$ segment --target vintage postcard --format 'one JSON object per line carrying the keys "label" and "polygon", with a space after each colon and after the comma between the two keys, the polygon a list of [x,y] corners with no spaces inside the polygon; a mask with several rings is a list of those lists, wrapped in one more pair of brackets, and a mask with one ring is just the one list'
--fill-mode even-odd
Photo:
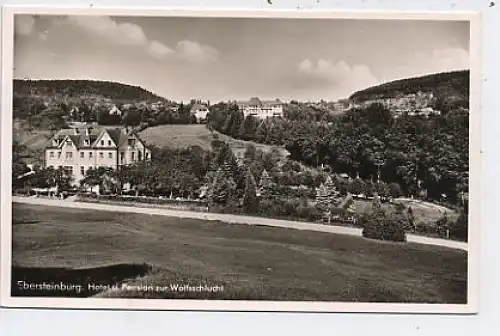
{"label": "vintage postcard", "polygon": [[222,10],[6,7],[3,12],[1,139],[1,305],[13,307],[246,311],[476,313],[478,305],[480,146],[480,16],[474,13],[339,12],[312,10],[266,11]]}

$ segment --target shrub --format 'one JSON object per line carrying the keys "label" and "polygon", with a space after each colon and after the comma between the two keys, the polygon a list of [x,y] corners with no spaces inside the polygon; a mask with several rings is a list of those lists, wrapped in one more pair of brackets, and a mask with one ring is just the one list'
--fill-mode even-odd
{"label": "shrub", "polygon": [[257,188],[255,180],[251,172],[248,169],[245,179],[245,187],[243,203],[244,209],[246,213],[254,214],[258,212],[259,204],[259,200],[256,194],[256,188]]}
{"label": "shrub", "polygon": [[399,213],[387,214],[375,201],[371,212],[363,215],[360,219],[360,224],[362,225],[363,229],[362,233],[365,238],[375,239],[388,241],[405,242],[406,238],[405,225],[407,221],[403,214]]}
{"label": "shrub", "polygon": [[468,241],[468,215],[465,213],[461,213],[455,222],[450,225],[449,234],[451,239],[452,238],[462,240],[466,242]]}

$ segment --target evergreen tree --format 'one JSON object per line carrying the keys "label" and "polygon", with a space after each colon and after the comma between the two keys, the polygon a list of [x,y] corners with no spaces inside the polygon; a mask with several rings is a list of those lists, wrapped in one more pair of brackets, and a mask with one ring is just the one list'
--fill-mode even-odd
{"label": "evergreen tree", "polygon": [[349,192],[355,195],[365,194],[366,192],[366,184],[358,175],[349,185]]}
{"label": "evergreen tree", "polygon": [[233,118],[230,129],[228,134],[232,137],[234,138],[238,138],[239,136],[240,129],[243,123],[245,118],[243,112],[240,111],[236,109],[235,111],[232,111],[232,118]]}
{"label": "evergreen tree", "polygon": [[407,216],[409,225],[415,233],[417,230],[417,223],[415,219],[414,212],[413,214],[413,210],[410,206],[407,211]]}
{"label": "evergreen tree", "polygon": [[339,204],[341,200],[341,192],[338,190],[336,185],[331,177],[332,176],[328,176],[324,184],[324,186],[326,190],[327,195],[330,206],[335,206]]}
{"label": "evergreen tree", "polygon": [[255,136],[255,140],[258,142],[263,143],[267,143],[267,140],[269,132],[269,127],[268,122],[267,120],[263,120],[258,126],[256,130]]}
{"label": "evergreen tree", "polygon": [[394,182],[391,182],[388,187],[390,196],[394,198],[400,197],[402,195],[402,191],[400,186],[398,183]]}
{"label": "evergreen tree", "polygon": [[242,139],[247,141],[252,140],[255,138],[255,134],[258,126],[257,120],[255,117],[251,116],[247,116],[241,124],[238,134],[238,137]]}
{"label": "evergreen tree", "polygon": [[268,172],[264,169],[261,175],[261,177],[259,183],[259,188],[261,197],[265,198],[271,196],[271,191],[274,184],[271,177],[269,176]]}
{"label": "evergreen tree", "polygon": [[258,212],[259,208],[259,200],[257,197],[256,183],[253,174],[248,169],[245,178],[245,188],[243,204],[246,213],[254,214]]}
{"label": "evergreen tree", "polygon": [[208,198],[209,204],[225,205],[231,200],[233,196],[235,191],[236,185],[233,178],[228,171],[220,168],[215,173],[213,181],[209,187]]}
{"label": "evergreen tree", "polygon": [[320,183],[322,184],[317,188],[316,189],[316,207],[320,212],[325,213],[329,211],[330,202],[329,198],[329,194],[327,188],[326,188],[324,183]]}
{"label": "evergreen tree", "polygon": [[366,182],[366,196],[368,197],[372,197],[376,191],[375,188],[373,181],[370,180]]}
{"label": "evergreen tree", "polygon": [[375,185],[375,190],[379,196],[384,197],[390,196],[389,195],[389,189],[386,183],[382,181],[378,181]]}
{"label": "evergreen tree", "polygon": [[322,213],[328,217],[328,221],[330,222],[331,216],[332,211],[335,210],[341,201],[341,196],[331,176],[327,176],[325,183],[322,183],[316,190],[316,207],[320,213]]}

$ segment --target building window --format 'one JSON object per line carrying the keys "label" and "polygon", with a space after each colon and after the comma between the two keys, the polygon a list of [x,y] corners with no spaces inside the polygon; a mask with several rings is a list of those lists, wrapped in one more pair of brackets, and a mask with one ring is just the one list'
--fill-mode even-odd
{"label": "building window", "polygon": [[49,154],[50,159],[51,158],[54,158],[54,153],[52,150]]}
{"label": "building window", "polygon": [[80,173],[83,177],[85,174],[85,168],[86,167],[82,166],[80,168]]}
{"label": "building window", "polygon": [[108,146],[111,147],[112,145],[112,141],[110,140],[108,140]]}
{"label": "building window", "polygon": [[131,160],[134,161],[135,159],[135,152],[131,152]]}
{"label": "building window", "polygon": [[120,154],[120,163],[123,163],[124,159],[124,154],[122,151]]}
{"label": "building window", "polygon": [[92,159],[93,157],[93,153],[91,152],[89,152],[89,158]]}
{"label": "building window", "polygon": [[83,160],[84,156],[84,152],[80,152],[80,158],[82,158]]}
{"label": "building window", "polygon": [[108,158],[111,159],[113,158],[113,153],[111,152],[108,153]]}
{"label": "building window", "polygon": [[104,140],[101,140],[101,146],[104,146]]}
{"label": "building window", "polygon": [[101,159],[104,158],[103,152],[101,152],[100,151],[99,156]]}
{"label": "building window", "polygon": [[58,158],[58,160],[61,156],[61,152],[59,151],[57,156]]}
{"label": "building window", "polygon": [[142,154],[140,151],[136,154],[138,154],[138,160],[141,161],[142,159]]}
{"label": "building window", "polygon": [[74,156],[72,154],[74,153],[71,152],[66,152],[66,159],[70,159]]}
{"label": "building window", "polygon": [[149,158],[149,154],[147,151],[145,154],[145,159],[148,160]]}
{"label": "building window", "polygon": [[69,175],[73,175],[73,166],[66,166],[64,167],[66,171]]}

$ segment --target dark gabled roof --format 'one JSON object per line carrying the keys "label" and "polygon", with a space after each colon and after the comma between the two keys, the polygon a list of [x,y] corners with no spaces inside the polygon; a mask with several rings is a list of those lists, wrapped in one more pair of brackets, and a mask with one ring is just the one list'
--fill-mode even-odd
{"label": "dark gabled roof", "polygon": [[261,106],[262,104],[262,103],[259,98],[255,97],[253,97],[248,101],[248,105],[254,105]]}
{"label": "dark gabled roof", "polygon": [[243,105],[248,106],[246,105],[256,106],[260,106],[274,104],[282,104],[282,103],[279,99],[271,100],[262,100],[257,97],[253,97],[249,99],[251,100],[245,101],[240,101],[236,103],[241,106]]}
{"label": "dark gabled roof", "polygon": [[[78,129],[78,134],[75,134],[75,129],[63,129],[59,131],[54,135],[53,139],[64,140],[67,136],[77,148],[91,148],[95,147],[97,140],[106,132],[110,137],[117,147],[127,143],[127,141],[131,136],[137,139],[143,143],[143,142],[135,133],[129,132],[125,133],[122,128],[109,128],[111,129],[101,128],[97,127],[90,130],[89,135],[88,136],[85,129]],[[85,145],[85,140],[89,140],[89,145]]]}
{"label": "dark gabled roof", "polygon": [[108,133],[110,137],[116,145],[117,146],[119,146],[121,142],[121,138],[123,134],[122,130],[120,128],[116,128],[114,129],[107,129],[107,133]]}
{"label": "dark gabled roof", "polygon": [[207,109],[207,106],[203,104],[195,103],[197,104],[195,104],[191,107],[191,111],[194,111],[202,109]]}

